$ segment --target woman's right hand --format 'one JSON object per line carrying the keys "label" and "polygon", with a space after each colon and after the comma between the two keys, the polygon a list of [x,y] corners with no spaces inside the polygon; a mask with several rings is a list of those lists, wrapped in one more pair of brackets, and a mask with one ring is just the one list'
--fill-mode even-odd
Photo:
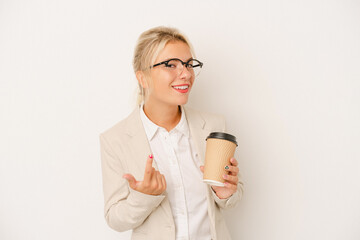
{"label": "woman's right hand", "polygon": [[124,178],[128,181],[130,187],[135,190],[145,194],[154,195],[159,195],[163,193],[166,189],[166,181],[164,175],[157,171],[152,166],[153,159],[153,155],[149,155],[148,159],[147,159],[143,181],[137,181],[132,174],[124,174],[123,177]]}

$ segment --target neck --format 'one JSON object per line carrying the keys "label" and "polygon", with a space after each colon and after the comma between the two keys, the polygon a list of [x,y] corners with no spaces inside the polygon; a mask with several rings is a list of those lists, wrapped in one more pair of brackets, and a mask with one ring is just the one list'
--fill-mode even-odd
{"label": "neck", "polygon": [[164,128],[168,131],[172,130],[179,122],[181,118],[181,111],[178,105],[171,105],[160,103],[152,104],[152,102],[148,101],[144,104],[144,112],[149,119],[154,123],[159,126]]}

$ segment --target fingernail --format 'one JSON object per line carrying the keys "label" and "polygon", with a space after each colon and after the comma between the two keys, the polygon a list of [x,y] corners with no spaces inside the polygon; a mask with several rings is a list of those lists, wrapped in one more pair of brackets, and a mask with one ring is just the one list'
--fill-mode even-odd
{"label": "fingernail", "polygon": [[151,153],[149,156],[152,160],[153,156]]}
{"label": "fingernail", "polygon": [[225,169],[228,170],[229,168],[229,166],[225,166]]}

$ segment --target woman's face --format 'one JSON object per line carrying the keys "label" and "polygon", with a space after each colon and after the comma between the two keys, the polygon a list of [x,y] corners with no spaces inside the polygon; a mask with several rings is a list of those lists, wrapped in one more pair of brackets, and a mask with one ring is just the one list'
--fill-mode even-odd
{"label": "woman's face", "polygon": [[[150,75],[152,79],[152,84],[149,88],[149,93],[147,101],[154,103],[159,103],[171,105],[183,105],[187,103],[190,91],[194,81],[195,76],[189,72],[185,65],[182,72],[174,71],[168,68],[164,65],[160,65],[151,69]],[[185,62],[192,58],[192,54],[188,45],[180,41],[174,42],[169,42],[156,58],[155,63],[159,63],[173,58],[177,58]]]}

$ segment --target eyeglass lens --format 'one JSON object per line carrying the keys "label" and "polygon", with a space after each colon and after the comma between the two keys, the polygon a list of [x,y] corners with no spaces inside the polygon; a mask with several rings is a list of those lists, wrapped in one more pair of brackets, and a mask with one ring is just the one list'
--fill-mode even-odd
{"label": "eyeglass lens", "polygon": [[[192,75],[197,76],[198,76],[201,70],[201,68],[200,63],[196,60],[190,60],[187,65],[187,69]],[[168,68],[171,69],[176,69],[177,73],[177,74],[181,74],[183,71],[184,66],[180,60],[174,59],[175,60],[170,60],[167,65]]]}

